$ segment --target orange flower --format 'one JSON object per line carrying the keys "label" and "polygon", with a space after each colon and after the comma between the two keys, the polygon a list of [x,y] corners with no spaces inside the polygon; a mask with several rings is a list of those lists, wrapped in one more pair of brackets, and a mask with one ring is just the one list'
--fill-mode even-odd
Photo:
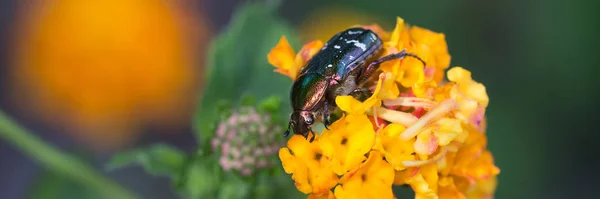
{"label": "orange flower", "polygon": [[336,198],[333,192],[331,190],[325,193],[317,194],[311,194],[306,198],[309,199],[334,199]]}
{"label": "orange flower", "polygon": [[[193,110],[191,106],[198,87],[196,81],[203,76],[197,66],[202,66],[203,53],[207,42],[211,33],[206,19],[193,7],[185,7],[187,3],[167,4],[159,0],[135,1],[108,0],[98,1],[64,0],[53,1],[39,1],[24,9],[21,25],[16,42],[15,66],[8,77],[13,77],[11,85],[17,100],[24,105],[19,107],[29,109],[42,117],[46,122],[56,123],[73,136],[84,142],[84,146],[99,150],[112,149],[131,142],[149,125],[167,129],[171,126],[185,126]],[[61,119],[56,119],[59,113]]]}
{"label": "orange flower", "polygon": [[310,42],[303,46],[303,47],[296,56],[294,51],[288,42],[286,37],[282,36],[280,40],[276,46],[275,46],[267,56],[268,62],[277,68],[273,71],[280,73],[289,77],[293,80],[295,80],[298,74],[301,69],[311,57],[315,54],[324,46],[323,42],[318,40]]}

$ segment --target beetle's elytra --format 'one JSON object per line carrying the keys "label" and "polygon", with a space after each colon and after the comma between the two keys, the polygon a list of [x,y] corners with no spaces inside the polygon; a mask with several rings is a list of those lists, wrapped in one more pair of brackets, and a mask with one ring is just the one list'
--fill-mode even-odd
{"label": "beetle's elytra", "polygon": [[[318,53],[313,56],[301,70],[292,86],[290,93],[291,104],[293,109],[285,136],[289,135],[290,130],[307,138],[312,131],[311,126],[317,119],[322,120],[326,128],[330,125],[329,116],[329,111],[336,109],[335,98],[341,95],[348,95],[357,96],[366,92],[371,92],[367,89],[361,87],[372,75],[379,67],[381,63],[395,59],[401,59],[407,56],[415,57],[425,64],[418,56],[408,53],[404,50],[396,54],[389,55],[376,59],[381,52],[382,46],[382,41],[379,36],[370,30],[361,28],[350,28],[339,33],[332,37]],[[312,142],[314,135],[310,141]]]}

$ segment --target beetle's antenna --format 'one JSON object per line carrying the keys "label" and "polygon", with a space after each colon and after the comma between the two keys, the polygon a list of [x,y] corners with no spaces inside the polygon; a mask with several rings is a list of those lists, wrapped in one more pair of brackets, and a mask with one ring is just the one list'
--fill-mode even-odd
{"label": "beetle's antenna", "polygon": [[289,135],[291,127],[291,125],[292,121],[291,120],[288,124],[287,130],[284,132],[284,137],[290,136]]}
{"label": "beetle's antenna", "polygon": [[424,67],[426,66],[426,62],[423,60],[418,56],[414,54],[406,53],[405,56],[409,56],[417,59],[421,62],[423,63]]}

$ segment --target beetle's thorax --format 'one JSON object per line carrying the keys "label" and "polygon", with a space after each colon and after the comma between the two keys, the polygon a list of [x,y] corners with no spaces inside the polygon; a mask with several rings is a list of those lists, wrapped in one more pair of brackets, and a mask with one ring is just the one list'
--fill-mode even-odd
{"label": "beetle's thorax", "polygon": [[290,94],[291,104],[294,111],[311,111],[317,108],[317,105],[323,101],[323,97],[327,91],[328,83],[327,78],[320,74],[316,73],[310,73],[308,74],[304,74],[298,77],[298,78],[294,83],[291,90]]}

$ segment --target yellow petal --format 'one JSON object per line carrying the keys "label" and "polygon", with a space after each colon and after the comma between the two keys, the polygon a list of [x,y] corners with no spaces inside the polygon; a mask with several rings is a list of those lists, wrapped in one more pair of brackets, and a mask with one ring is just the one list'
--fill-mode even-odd
{"label": "yellow petal", "polygon": [[361,196],[365,193],[356,193],[357,191],[360,187],[356,186],[356,188],[352,187],[353,188],[344,188],[344,187],[340,185],[335,188],[334,193],[335,197],[341,199],[361,199],[365,198]]}
{"label": "yellow petal", "polygon": [[377,99],[377,97],[382,87],[383,80],[386,76],[383,74],[381,74],[376,88],[372,96],[371,96],[362,103],[351,96],[336,96],[336,103],[340,109],[350,114],[364,114],[368,110],[373,107],[377,107],[381,106],[381,100]]}
{"label": "yellow petal", "polygon": [[410,184],[415,193],[415,198],[428,198],[426,199],[433,198],[437,198],[437,194],[432,190],[427,182],[421,173],[419,173],[413,178],[409,180],[409,184]]}
{"label": "yellow petal", "polygon": [[439,180],[437,165],[433,164],[429,164],[420,167],[420,172],[423,176],[429,187],[429,189],[434,190],[432,191],[437,192],[438,182],[438,178]]}
{"label": "yellow petal", "polygon": [[337,198],[344,198],[348,197],[352,198],[356,197],[359,198],[377,199],[375,198],[389,199],[393,198],[393,195],[391,187],[394,179],[394,171],[390,165],[383,160],[382,154],[376,151],[371,151],[369,157],[365,163],[353,174],[344,176],[340,182],[340,186],[336,187],[335,194]]}
{"label": "yellow petal", "polygon": [[[439,180],[439,185],[438,194],[440,198],[449,199],[466,199],[464,195],[458,189],[455,184],[452,177],[441,177]],[[473,197],[476,198],[481,198],[479,197]]]}
{"label": "yellow petal", "polygon": [[391,37],[389,41],[389,44],[394,47],[397,47],[399,42],[400,42],[401,33],[405,31],[404,21],[402,18],[398,17],[397,16],[396,25],[394,30],[392,33]]}
{"label": "yellow petal", "polygon": [[438,141],[437,139],[431,131],[430,129],[427,129],[422,132],[418,134],[417,138],[414,144],[415,151],[417,154],[424,155],[429,155],[433,154],[436,150],[438,146]]}
{"label": "yellow petal", "polygon": [[400,69],[399,75],[396,77],[399,82],[405,87],[411,87],[416,84],[422,84],[424,81],[425,77],[423,63],[416,59],[406,58],[408,59],[403,60],[403,62]]}
{"label": "yellow petal", "polygon": [[444,34],[434,32],[430,30],[416,26],[412,26],[410,29],[410,36],[414,43],[418,44],[422,49],[425,45],[432,59],[427,59],[427,65],[435,67],[434,80],[439,83],[443,80],[444,74],[443,70],[449,67],[451,57],[448,52],[448,49]]}
{"label": "yellow petal", "polygon": [[397,98],[399,94],[399,90],[394,78],[393,77],[392,73],[388,72],[382,74],[386,75],[383,81],[383,82],[381,91],[378,94],[378,98],[382,100],[389,99]]}
{"label": "yellow petal", "polygon": [[295,185],[297,189],[301,192],[305,194],[310,194],[313,190],[312,186],[310,183],[309,178],[310,178],[308,174],[309,173],[309,169],[304,164],[300,164],[302,165],[299,165],[297,170],[293,173],[292,178],[295,182]]}
{"label": "yellow petal", "polygon": [[363,114],[361,115],[349,115],[343,119],[340,119],[330,126],[330,130],[325,130],[321,138],[321,144],[326,156],[331,156],[331,163],[333,171],[339,175],[343,175],[349,171],[356,169],[365,158],[365,154],[370,150],[374,143],[375,139],[375,133],[367,116]]}
{"label": "yellow petal", "polygon": [[380,151],[385,155],[387,161],[392,165],[395,170],[401,170],[405,169],[403,162],[409,160],[415,160],[416,158],[412,153],[414,152],[412,140],[406,141],[399,139],[399,134],[406,129],[405,127],[399,124],[392,123],[388,125],[381,131],[377,137],[379,141],[379,146],[373,148]]}
{"label": "yellow petal", "polygon": [[436,123],[440,127],[434,131],[435,136],[436,136],[440,146],[444,146],[447,145],[462,132],[462,128],[461,125],[460,120],[453,119],[447,118],[443,118],[436,122]]}
{"label": "yellow petal", "polygon": [[295,158],[290,152],[288,148],[281,148],[279,151],[279,157],[282,162],[282,165],[286,173],[290,174],[296,171],[296,165],[299,164],[295,161],[296,159]]}
{"label": "yellow petal", "polygon": [[349,113],[359,113],[360,115],[360,110],[356,110],[363,105],[362,104],[362,103],[351,96],[337,96],[336,99],[336,103],[341,110],[346,112]]}
{"label": "yellow petal", "polygon": [[300,157],[304,156],[309,153],[310,145],[309,147],[310,143],[304,137],[300,135],[295,134],[288,140],[287,145],[288,147],[292,152],[295,156]]}
{"label": "yellow petal", "polygon": [[461,67],[454,67],[448,71],[448,79],[453,82],[455,82],[459,85],[460,91],[466,95],[467,97],[475,100],[479,103],[484,106],[488,106],[489,99],[484,85],[480,83],[474,81],[471,76],[471,72]]}
{"label": "yellow petal", "polygon": [[471,72],[461,67],[453,67],[447,72],[447,76],[450,81],[458,83],[467,83],[471,81],[472,80],[471,76]]}

